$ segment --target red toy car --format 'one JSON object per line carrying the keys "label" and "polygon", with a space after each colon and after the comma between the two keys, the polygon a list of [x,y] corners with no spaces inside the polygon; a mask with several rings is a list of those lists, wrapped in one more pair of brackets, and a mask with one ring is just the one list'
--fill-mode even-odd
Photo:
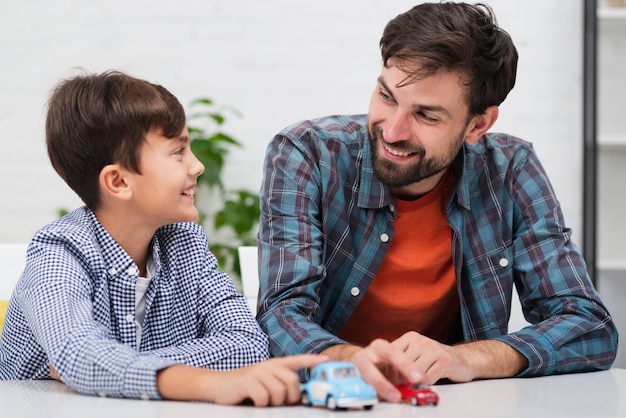
{"label": "red toy car", "polygon": [[396,387],[401,393],[403,401],[409,401],[413,406],[433,404],[431,405],[437,405],[439,401],[439,397],[437,393],[432,390],[427,386],[422,384],[413,384],[409,382],[405,382],[397,385]]}

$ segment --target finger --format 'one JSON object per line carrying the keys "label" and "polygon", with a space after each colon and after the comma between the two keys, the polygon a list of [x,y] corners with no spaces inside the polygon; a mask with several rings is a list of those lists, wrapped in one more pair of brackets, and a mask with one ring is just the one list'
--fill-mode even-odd
{"label": "finger", "polygon": [[425,383],[432,384],[443,378],[451,378],[454,372],[460,370],[461,368],[454,356],[450,351],[442,348],[438,350],[433,350],[429,355],[425,355],[418,361],[423,362],[423,366],[426,371],[425,373],[426,379]]}
{"label": "finger", "polygon": [[269,387],[272,405],[294,404],[300,399],[300,384],[298,376],[295,372],[290,369],[282,367],[275,368],[273,370],[273,379],[274,383]]}
{"label": "finger", "polygon": [[392,342],[392,345],[404,352],[413,360],[417,359],[420,353],[427,351],[429,346],[436,342],[435,341],[416,332],[408,332]]}
{"label": "finger", "polygon": [[268,374],[260,381],[267,396],[267,403],[264,405],[256,405],[259,406],[267,406],[269,405],[274,406],[283,405],[285,401],[286,397],[286,389],[282,382],[273,375],[272,374]]}
{"label": "finger", "polygon": [[262,363],[259,363],[254,366],[255,372],[252,378],[261,385],[252,387],[250,397],[253,402],[256,406],[264,406],[271,405],[275,406],[296,403],[300,397],[300,385],[299,378],[295,371],[304,367],[309,367],[327,359],[323,356],[313,355],[300,355],[280,358],[274,358]]}
{"label": "finger", "polygon": [[364,380],[373,386],[380,397],[390,402],[396,402],[400,400],[400,394],[393,384],[383,372],[384,369],[389,368],[393,369],[395,366],[389,363],[389,350],[393,349],[387,341],[381,340],[374,340],[371,344],[359,351],[353,356],[352,361],[359,369]]}
{"label": "finger", "polygon": [[300,399],[300,389],[301,391],[300,381],[298,375],[292,372],[288,374],[286,370],[285,373],[281,373],[281,379],[286,387],[287,389],[286,394],[286,398],[284,403],[289,404],[296,404]]}
{"label": "finger", "polygon": [[421,383],[424,378],[424,370],[414,361],[415,357],[407,353],[405,349],[399,348],[402,346],[391,343],[385,353],[386,359],[390,366],[401,375],[405,378],[402,380],[408,380],[414,383]]}
{"label": "finger", "polygon": [[423,379],[421,383],[432,384],[437,381],[442,370],[441,365],[443,363],[439,362],[441,353],[437,351],[427,351],[418,356],[414,363],[416,367],[423,371]]}
{"label": "finger", "polygon": [[[247,382],[248,390],[248,397],[256,407],[264,407],[270,405],[270,393],[267,389],[266,385],[267,383],[263,380],[252,380]],[[240,400],[243,401],[243,399]]]}
{"label": "finger", "polygon": [[375,365],[371,363],[365,363],[361,361],[354,361],[355,365],[359,368],[362,378],[375,389],[379,397],[389,402],[396,402],[400,400],[400,395],[398,391],[395,387]]}

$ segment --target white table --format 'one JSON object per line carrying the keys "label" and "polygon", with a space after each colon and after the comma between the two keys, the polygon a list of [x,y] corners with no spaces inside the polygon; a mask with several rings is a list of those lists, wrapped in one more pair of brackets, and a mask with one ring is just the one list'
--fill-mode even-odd
{"label": "white table", "polygon": [[626,417],[626,369],[614,369],[608,371],[523,379],[504,379],[434,386],[440,397],[440,403],[437,407],[430,406],[414,407],[407,404],[380,403],[371,410],[330,411],[324,408],[296,406],[261,408],[246,406],[222,406],[204,403],[161,401],[149,401],[92,397],[75,394],[63,384],[53,381],[0,381],[0,416],[4,418],[70,418],[74,417],[139,418],[149,417],[172,418],[218,417],[291,418],[341,417],[345,418],[374,417],[396,418],[401,417],[537,417],[566,417],[571,418]]}

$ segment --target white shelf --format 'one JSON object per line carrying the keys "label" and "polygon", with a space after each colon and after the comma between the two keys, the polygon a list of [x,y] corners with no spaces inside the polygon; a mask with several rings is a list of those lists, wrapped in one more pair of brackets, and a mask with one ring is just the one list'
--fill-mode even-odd
{"label": "white shelf", "polygon": [[602,259],[598,260],[597,265],[598,269],[602,271],[602,270],[606,271],[607,270],[622,270],[626,271],[626,260],[621,260],[611,259],[601,260]]}
{"label": "white shelf", "polygon": [[626,7],[619,7],[601,6],[597,11],[597,17],[603,19],[626,19]]}
{"label": "white shelf", "polygon": [[599,146],[604,147],[626,147],[626,133],[624,134],[599,134],[597,140]]}

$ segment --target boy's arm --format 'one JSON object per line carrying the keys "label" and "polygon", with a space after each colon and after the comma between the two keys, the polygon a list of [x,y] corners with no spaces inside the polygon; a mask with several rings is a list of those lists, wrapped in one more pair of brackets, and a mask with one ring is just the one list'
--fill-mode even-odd
{"label": "boy's arm", "polygon": [[[183,365],[173,365],[157,372],[157,387],[160,394],[164,399],[199,401],[209,401],[219,404],[238,404],[250,399],[255,406],[281,405],[294,404],[299,400],[300,392],[299,378],[295,372],[299,369],[310,368],[323,361],[327,360],[326,356],[312,355],[302,355],[269,360],[249,366],[231,371],[217,371]],[[61,381],[54,367],[49,364],[51,378]]]}
{"label": "boy's arm", "polygon": [[300,355],[288,357],[272,359],[239,369],[228,371],[216,371],[182,365],[174,365],[157,372],[157,387],[162,397],[167,399],[182,400],[198,400],[209,401],[219,404],[239,404],[248,399],[252,401],[255,406],[273,406],[296,403],[300,397],[300,386],[298,377],[295,372],[300,369],[312,367],[327,358],[316,355]]}
{"label": "boy's arm", "polygon": [[[212,255],[204,271],[198,273],[199,285],[194,290],[198,296],[194,304],[193,317],[189,323],[183,324],[187,320],[178,322],[178,327],[193,327],[192,334],[193,338],[183,339],[180,344],[151,350],[151,354],[183,364],[216,369],[231,369],[256,363],[269,357],[267,335],[261,330],[244,297],[238,294],[230,278],[224,273],[217,269],[217,264]],[[152,326],[162,330],[171,327],[169,315],[154,315]]]}

